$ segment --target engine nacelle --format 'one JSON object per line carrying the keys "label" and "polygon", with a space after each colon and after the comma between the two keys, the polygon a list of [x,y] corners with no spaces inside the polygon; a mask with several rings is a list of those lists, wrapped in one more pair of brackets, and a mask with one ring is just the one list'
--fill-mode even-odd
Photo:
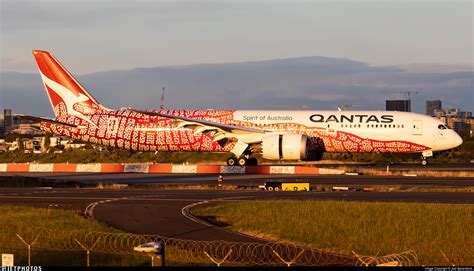
{"label": "engine nacelle", "polygon": [[291,133],[286,134],[271,134],[263,137],[262,142],[262,150],[263,158],[267,159],[276,160],[314,160],[314,155],[311,155],[310,151],[314,152],[314,147],[313,149],[309,139],[306,135]]}

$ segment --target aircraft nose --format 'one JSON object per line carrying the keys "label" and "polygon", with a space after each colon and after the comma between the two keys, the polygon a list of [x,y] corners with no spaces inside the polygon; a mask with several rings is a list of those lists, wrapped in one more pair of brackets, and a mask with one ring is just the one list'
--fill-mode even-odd
{"label": "aircraft nose", "polygon": [[463,142],[462,138],[455,132],[454,131],[453,142],[453,148],[460,146]]}

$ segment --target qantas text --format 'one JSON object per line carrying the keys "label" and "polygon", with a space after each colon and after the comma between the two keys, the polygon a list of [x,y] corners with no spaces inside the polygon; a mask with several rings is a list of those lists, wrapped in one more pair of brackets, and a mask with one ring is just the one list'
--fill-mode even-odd
{"label": "qantas text", "polygon": [[395,120],[393,120],[393,115],[384,115],[380,116],[380,119],[375,115],[334,115],[325,116],[320,114],[314,114],[309,117],[309,119],[313,122],[318,122],[316,123],[325,122],[332,122],[330,121],[339,122],[344,122],[351,123],[355,122],[366,123],[372,122],[381,123],[391,123]]}

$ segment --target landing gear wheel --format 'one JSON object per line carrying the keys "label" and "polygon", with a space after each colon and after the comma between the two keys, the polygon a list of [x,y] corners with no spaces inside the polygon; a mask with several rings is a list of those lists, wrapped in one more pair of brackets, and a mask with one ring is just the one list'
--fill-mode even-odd
{"label": "landing gear wheel", "polygon": [[252,166],[257,166],[258,164],[258,160],[255,158],[249,158],[247,162],[247,165]]}
{"label": "landing gear wheel", "polygon": [[232,158],[228,158],[227,161],[227,165],[230,166],[235,166],[237,162],[237,159],[234,157],[230,157]]}
{"label": "landing gear wheel", "polygon": [[243,157],[239,158],[237,160],[237,165],[239,166],[243,166],[247,165],[248,161],[247,158]]}
{"label": "landing gear wheel", "polygon": [[427,160],[425,159],[424,158],[421,162],[422,165],[425,166],[428,164]]}

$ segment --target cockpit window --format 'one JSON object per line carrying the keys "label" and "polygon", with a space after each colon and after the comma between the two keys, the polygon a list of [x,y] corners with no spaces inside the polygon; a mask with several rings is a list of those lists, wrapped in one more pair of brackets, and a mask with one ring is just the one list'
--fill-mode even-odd
{"label": "cockpit window", "polygon": [[442,130],[447,129],[448,129],[447,125],[445,124],[440,124],[439,126],[438,124],[438,129]]}

